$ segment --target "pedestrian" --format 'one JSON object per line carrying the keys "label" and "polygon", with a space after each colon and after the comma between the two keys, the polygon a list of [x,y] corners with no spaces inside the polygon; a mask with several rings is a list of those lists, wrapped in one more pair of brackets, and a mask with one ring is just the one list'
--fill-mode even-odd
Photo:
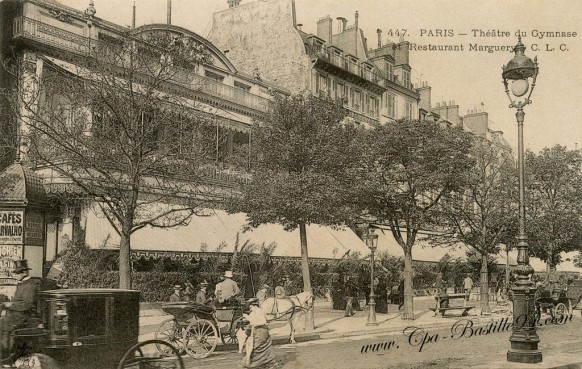
{"label": "pedestrian", "polygon": [[283,286],[285,291],[285,295],[288,296],[294,295],[293,294],[293,284],[288,274],[286,274],[283,279]]}
{"label": "pedestrian", "polygon": [[38,292],[40,289],[40,282],[35,279],[31,279],[26,259],[15,261],[15,266],[12,272],[13,277],[19,282],[16,288],[12,301],[4,302],[2,305],[6,313],[0,320],[0,361],[4,361],[9,358],[11,349],[10,344],[10,336],[13,329],[18,326],[26,322],[34,313],[36,306],[36,300]]}
{"label": "pedestrian", "polygon": [[258,299],[254,299],[249,302],[250,313],[242,315],[246,323],[246,331],[248,337],[245,344],[246,352],[243,361],[244,368],[271,368],[276,366],[274,350],[272,346],[272,342],[267,324],[266,312],[259,307]]}
{"label": "pedestrian", "polygon": [[185,287],[185,288],[183,292],[183,300],[186,301],[195,301],[195,296],[196,290],[194,286],[191,282],[187,281],[184,283]]}
{"label": "pedestrian", "polygon": [[198,291],[196,295],[196,300],[195,298],[196,303],[206,305],[211,301],[211,299],[207,297],[207,288],[209,284],[205,279],[204,281],[200,283]]}
{"label": "pedestrian", "polygon": [[469,301],[470,294],[473,287],[473,281],[470,276],[470,273],[467,273],[467,275],[463,282],[464,287],[465,299],[465,304],[464,304],[466,307],[466,302]]}
{"label": "pedestrian", "polygon": [[184,298],[182,292],[182,286],[178,284],[177,283],[174,287],[174,291],[172,295],[170,296],[169,301],[172,302],[180,302],[184,301]]}
{"label": "pedestrian", "polygon": [[215,289],[214,294],[215,303],[219,306],[222,300],[222,283],[225,279],[224,275],[221,275],[219,278],[219,282],[215,285]]}
{"label": "pedestrian", "polygon": [[346,276],[344,280],[345,282],[345,289],[346,305],[344,315],[346,317],[350,317],[354,315],[353,307],[354,291],[354,287],[352,281],[351,281],[349,276]]}
{"label": "pedestrian", "polygon": [[224,275],[225,279],[221,284],[221,302],[227,302],[227,305],[229,299],[236,297],[240,294],[240,290],[237,283],[233,279],[233,271],[226,271]]}
{"label": "pedestrian", "polygon": [[267,284],[263,284],[265,285],[262,285],[258,292],[257,291],[256,298],[258,299],[259,305],[265,300],[267,299],[268,295],[269,286]]}

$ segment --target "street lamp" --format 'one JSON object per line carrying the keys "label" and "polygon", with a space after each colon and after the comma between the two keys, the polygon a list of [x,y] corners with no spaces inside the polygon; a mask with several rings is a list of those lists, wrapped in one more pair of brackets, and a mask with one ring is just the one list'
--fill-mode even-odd
{"label": "street lamp", "polygon": [[374,253],[377,248],[378,240],[378,235],[374,233],[374,229],[370,229],[367,239],[367,244],[371,251],[371,287],[369,298],[369,312],[367,321],[366,326],[377,326],[375,307],[374,280]]}
{"label": "street lamp", "polygon": [[[517,266],[512,270],[516,276],[516,282],[512,288],[513,294],[513,330],[510,339],[511,346],[507,354],[507,361],[523,363],[537,363],[542,361],[542,354],[538,349],[539,337],[536,332],[535,311],[535,287],[530,278],[534,271],[529,264],[528,244],[525,232],[525,196],[524,173],[524,147],[523,130],[524,114],[523,107],[531,103],[530,97],[533,91],[538,73],[537,56],[533,61],[528,57],[524,55],[525,48],[519,36],[518,42],[514,49],[515,55],[503,69],[502,76],[505,89],[511,103],[508,107],[517,109],[516,115],[518,126],[518,157],[519,179],[519,225],[517,249],[518,249]],[[528,96],[522,100],[519,99],[524,96]]]}

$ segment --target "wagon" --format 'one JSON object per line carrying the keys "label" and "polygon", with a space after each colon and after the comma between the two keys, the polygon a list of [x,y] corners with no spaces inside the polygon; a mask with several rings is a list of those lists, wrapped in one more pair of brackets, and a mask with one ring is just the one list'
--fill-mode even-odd
{"label": "wagon", "polygon": [[[155,334],[156,339],[170,343],[177,348],[180,354],[185,353],[196,360],[209,356],[215,349],[219,340],[224,344],[237,343],[236,332],[242,321],[242,309],[245,301],[237,301],[232,305],[216,308],[193,302],[183,302],[167,303],[162,306],[162,310],[173,317],[162,322],[158,327]],[[167,348],[159,346],[160,353],[166,354]]]}
{"label": "wagon", "polygon": [[[60,369],[87,368],[104,369],[141,368],[185,368],[176,348],[167,342],[153,340],[138,342],[139,326],[139,291],[110,289],[64,289],[39,292],[37,309],[25,324],[14,327],[11,336],[12,349],[9,367],[14,368],[56,368]],[[157,348],[163,346],[169,355],[161,355]]]}
{"label": "wagon", "polygon": [[538,289],[536,301],[536,312],[539,318],[542,312],[547,312],[559,322],[566,322],[562,318],[566,315],[572,313],[572,306],[567,294],[567,290],[552,285]]}

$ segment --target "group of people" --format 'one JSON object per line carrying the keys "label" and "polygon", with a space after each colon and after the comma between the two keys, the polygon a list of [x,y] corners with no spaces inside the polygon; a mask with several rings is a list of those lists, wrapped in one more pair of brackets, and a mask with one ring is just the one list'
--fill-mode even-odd
{"label": "group of people", "polygon": [[237,297],[240,293],[240,289],[236,281],[233,280],[233,271],[226,271],[219,281],[215,287],[214,293],[208,291],[209,283],[205,280],[204,280],[198,284],[196,289],[191,282],[187,281],[184,288],[179,284],[174,285],[174,293],[170,296],[169,301],[174,302],[193,301],[200,304],[208,305],[212,304],[217,305],[224,304],[228,304],[230,300]]}

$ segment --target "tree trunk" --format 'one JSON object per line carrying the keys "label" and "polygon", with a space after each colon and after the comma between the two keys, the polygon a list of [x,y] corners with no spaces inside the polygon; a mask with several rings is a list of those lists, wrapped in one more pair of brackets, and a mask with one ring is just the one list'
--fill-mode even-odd
{"label": "tree trunk", "polygon": [[[304,291],[312,292],[310,280],[310,272],[308,260],[308,252],[306,232],[306,227],[305,223],[300,223],[299,227],[300,233],[301,252],[302,262],[302,274],[304,287]],[[305,330],[308,331],[314,330],[314,307],[311,300],[309,302],[310,306],[305,315]]]}
{"label": "tree trunk", "polygon": [[130,243],[131,227],[127,223],[123,223],[122,227],[119,256],[119,289],[131,289],[131,276],[130,253]]}
{"label": "tree trunk", "polygon": [[480,301],[481,315],[489,315],[491,312],[489,304],[489,292],[488,271],[487,254],[482,252],[482,260],[480,280],[481,280],[480,287],[481,290],[480,295]]}
{"label": "tree trunk", "polygon": [[412,256],[411,249],[405,250],[405,254],[404,279],[404,303],[403,310],[402,319],[411,320],[415,319],[413,307],[413,277]]}

